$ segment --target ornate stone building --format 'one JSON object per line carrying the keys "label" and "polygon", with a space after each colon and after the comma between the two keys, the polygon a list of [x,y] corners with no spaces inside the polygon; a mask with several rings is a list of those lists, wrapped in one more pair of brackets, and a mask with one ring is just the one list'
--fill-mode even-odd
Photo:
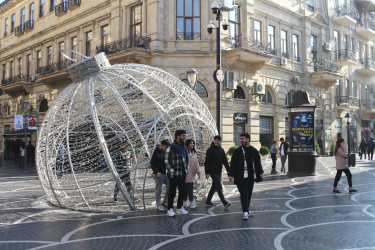
{"label": "ornate stone building", "polygon": [[[284,107],[290,103],[295,90],[304,89],[309,93],[311,101],[318,106],[316,114],[316,136],[322,135],[326,142],[327,152],[331,141],[340,136],[346,138],[346,123],[344,116],[348,113],[353,117],[351,125],[351,140],[358,145],[360,138],[373,136],[375,113],[374,78],[375,72],[374,51],[375,27],[374,18],[375,4],[373,0],[337,1],[308,0],[243,0],[234,2],[240,7],[223,14],[229,23],[228,31],[221,29],[222,68],[226,77],[223,83],[221,129],[223,137],[223,143],[226,148],[239,143],[239,133],[248,131],[252,136],[252,143],[258,147],[262,145],[270,146],[271,142],[281,137],[288,137],[288,109]],[[206,27],[215,17],[211,9],[212,1],[200,0],[51,0],[7,0],[0,5],[0,50],[1,88],[4,93],[0,96],[2,137],[0,143],[2,152],[10,150],[4,146],[6,140],[23,139],[23,131],[14,131],[14,115],[22,115],[21,102],[26,99],[32,103],[31,115],[36,115],[40,124],[48,107],[57,95],[71,82],[65,70],[71,62],[59,52],[63,49],[75,50],[86,56],[105,51],[111,63],[139,63],[152,65],[163,69],[186,82],[186,69],[195,68],[199,73],[196,91],[216,116],[216,85],[213,79],[213,73],[216,68],[216,36],[207,32]],[[66,55],[76,60],[81,57],[65,50]],[[36,134],[34,130],[30,135],[35,142]]]}

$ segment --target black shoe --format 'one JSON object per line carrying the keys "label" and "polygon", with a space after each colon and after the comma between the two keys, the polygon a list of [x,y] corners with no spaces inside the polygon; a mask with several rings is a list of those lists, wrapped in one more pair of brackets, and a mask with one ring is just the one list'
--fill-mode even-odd
{"label": "black shoe", "polygon": [[228,200],[227,202],[223,204],[225,208],[229,207],[231,204]]}
{"label": "black shoe", "polygon": [[333,190],[334,193],[342,193],[338,190]]}
{"label": "black shoe", "polygon": [[353,190],[349,190],[349,193],[353,193],[359,191],[355,189],[351,189]]}
{"label": "black shoe", "polygon": [[118,201],[116,196],[115,198],[114,196],[114,200],[115,202]]}
{"label": "black shoe", "polygon": [[206,202],[205,205],[206,207],[210,207],[215,206],[212,202]]}

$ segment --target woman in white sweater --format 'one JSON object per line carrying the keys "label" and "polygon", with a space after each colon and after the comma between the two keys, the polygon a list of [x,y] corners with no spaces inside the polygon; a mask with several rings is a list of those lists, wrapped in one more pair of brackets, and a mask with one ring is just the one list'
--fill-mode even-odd
{"label": "woman in white sweater", "polygon": [[[197,206],[195,202],[194,203],[193,192],[193,186],[195,179],[195,177],[197,174],[199,179],[200,177],[200,173],[199,164],[195,148],[195,141],[191,139],[187,139],[185,145],[187,146],[189,155],[189,167],[188,174],[187,174],[185,182],[186,188],[184,200],[184,206],[193,209],[197,208]],[[186,201],[189,196],[189,202]]]}
{"label": "woman in white sweater", "polygon": [[347,162],[348,155],[345,146],[344,139],[341,138],[337,140],[335,150],[335,156],[337,173],[334,181],[333,190],[334,193],[341,193],[337,188],[337,186],[343,172],[346,174],[349,186],[349,193],[357,192],[357,190],[352,187],[352,175],[349,169]]}

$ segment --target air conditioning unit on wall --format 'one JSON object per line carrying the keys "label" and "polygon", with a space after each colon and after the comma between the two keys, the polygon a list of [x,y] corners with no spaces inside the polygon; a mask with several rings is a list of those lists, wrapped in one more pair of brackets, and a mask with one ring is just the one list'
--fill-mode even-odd
{"label": "air conditioning unit on wall", "polygon": [[254,82],[254,94],[260,95],[264,95],[265,93],[265,84],[261,82]]}
{"label": "air conditioning unit on wall", "polygon": [[224,89],[228,89],[231,90],[237,89],[237,83],[238,85],[237,78],[237,72],[229,71],[225,71],[224,84]]}
{"label": "air conditioning unit on wall", "polygon": [[323,46],[323,50],[326,51],[331,51],[331,44],[329,43],[324,43]]}

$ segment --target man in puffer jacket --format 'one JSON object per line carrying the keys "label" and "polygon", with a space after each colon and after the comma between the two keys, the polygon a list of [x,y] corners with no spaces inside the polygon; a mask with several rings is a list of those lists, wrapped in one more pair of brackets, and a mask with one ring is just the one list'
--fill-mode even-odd
{"label": "man in puffer jacket", "polygon": [[214,137],[214,141],[212,142],[210,147],[207,151],[204,166],[205,164],[205,174],[207,180],[211,175],[212,181],[212,185],[206,200],[206,206],[215,206],[211,201],[216,190],[224,207],[228,207],[232,204],[227,200],[225,199],[223,194],[221,181],[222,165],[224,165],[228,174],[229,170],[229,165],[224,151],[221,146],[221,137],[218,135]]}

